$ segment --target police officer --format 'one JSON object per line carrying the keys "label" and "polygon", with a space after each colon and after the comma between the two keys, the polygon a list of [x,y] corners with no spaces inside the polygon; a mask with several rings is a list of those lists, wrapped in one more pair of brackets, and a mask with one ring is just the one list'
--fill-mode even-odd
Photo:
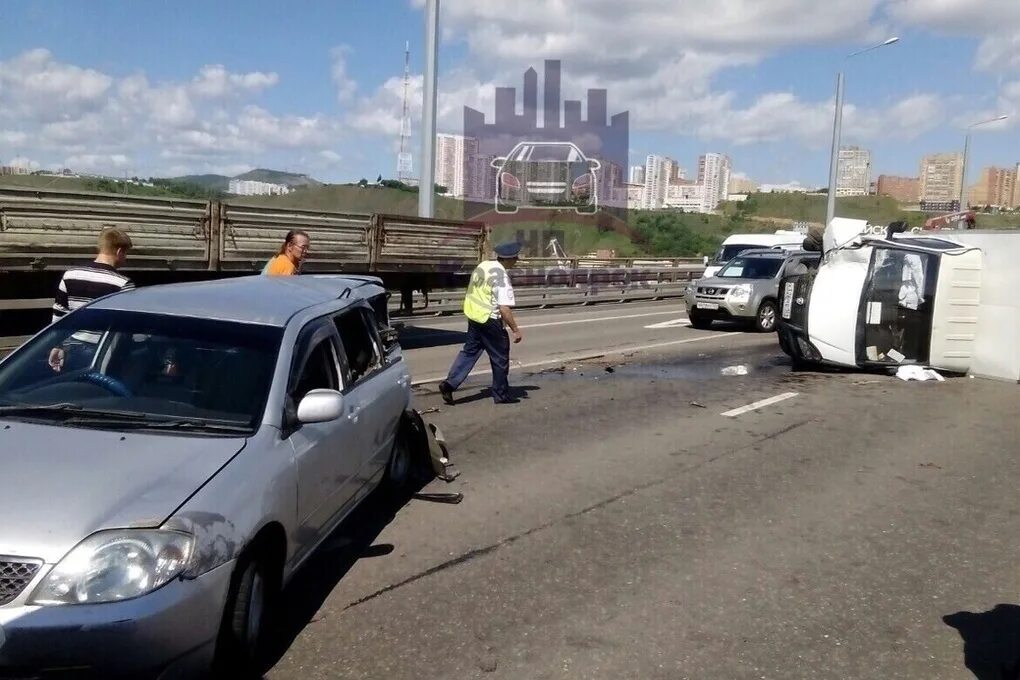
{"label": "police officer", "polygon": [[446,404],[453,404],[453,393],[463,382],[476,364],[483,350],[489,355],[492,372],[492,397],[496,404],[516,403],[520,400],[510,397],[508,380],[510,345],[506,327],[511,331],[514,344],[521,342],[522,336],[512,312],[515,301],[514,292],[507,270],[516,265],[521,247],[517,242],[498,245],[495,249],[497,259],[483,261],[474,270],[466,292],[463,309],[468,321],[467,339],[451,367],[446,380],[439,384],[439,390]]}

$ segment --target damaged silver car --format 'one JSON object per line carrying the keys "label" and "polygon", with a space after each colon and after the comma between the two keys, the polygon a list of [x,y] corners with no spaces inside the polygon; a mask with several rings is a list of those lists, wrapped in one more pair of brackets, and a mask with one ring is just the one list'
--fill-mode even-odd
{"label": "damaged silver car", "polygon": [[[0,632],[0,674],[11,671],[32,677],[70,671],[108,676],[189,676],[221,662],[233,674],[254,667],[275,596],[332,530],[379,484],[404,494],[418,467],[409,371],[387,323],[385,289],[372,277],[254,277],[135,289],[100,299],[48,327],[0,363]],[[63,362],[51,362],[54,348],[62,350]]]}

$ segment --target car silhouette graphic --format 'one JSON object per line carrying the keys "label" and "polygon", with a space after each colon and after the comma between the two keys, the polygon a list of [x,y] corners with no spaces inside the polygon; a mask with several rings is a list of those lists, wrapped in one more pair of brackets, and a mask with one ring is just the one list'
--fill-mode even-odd
{"label": "car silhouette graphic", "polygon": [[515,213],[521,208],[573,209],[580,214],[592,214],[598,211],[597,171],[600,167],[599,160],[587,158],[575,144],[568,142],[519,142],[506,157],[496,157],[491,164],[496,170],[495,208],[498,213]]}

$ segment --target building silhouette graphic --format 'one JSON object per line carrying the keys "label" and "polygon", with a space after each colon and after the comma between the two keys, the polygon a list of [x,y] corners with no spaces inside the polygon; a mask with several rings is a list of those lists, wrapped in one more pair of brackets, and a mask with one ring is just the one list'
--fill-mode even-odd
{"label": "building silhouette graphic", "polygon": [[[482,112],[465,105],[463,116],[463,137],[472,143],[464,145],[463,169],[466,198],[470,201],[465,217],[471,219],[493,209],[497,192],[497,177],[501,171],[493,166],[493,160],[504,158],[520,144],[534,143],[539,144],[572,145],[581,151],[585,159],[597,160],[593,181],[597,184],[598,210],[611,212],[619,220],[624,220],[627,202],[626,188],[629,148],[629,111],[608,116],[607,89],[595,88],[587,90],[585,116],[580,100],[562,100],[562,73],[560,60],[545,60],[541,98],[539,94],[539,75],[533,66],[523,73],[523,109],[517,111],[517,89],[513,87],[496,87],[493,118],[489,123]],[[574,210],[557,208],[558,215],[566,219]]]}

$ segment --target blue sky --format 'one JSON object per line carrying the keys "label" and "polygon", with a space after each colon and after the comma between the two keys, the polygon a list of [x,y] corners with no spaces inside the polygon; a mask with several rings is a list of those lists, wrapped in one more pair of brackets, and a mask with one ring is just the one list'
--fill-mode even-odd
{"label": "blue sky", "polygon": [[[610,0],[521,0],[513,5],[460,0],[442,0],[443,39],[440,60],[440,129],[457,133],[463,104],[491,112],[493,86],[519,86],[522,72],[548,58],[562,58],[565,97],[581,97],[588,86],[608,89],[610,113],[631,111],[631,163],[642,164],[646,153],[666,154],[693,171],[700,152],[730,153],[735,169],[760,182],[826,184],[835,74],[842,66],[848,80],[843,140],[872,150],[875,173],[915,175],[922,153],[962,151],[964,124],[1002,113],[1011,118],[973,134],[969,177],[987,165],[1011,166],[1020,161],[1020,6],[1016,0],[789,0],[632,0],[624,5]],[[225,3],[183,2],[7,2],[0,30],[0,160],[115,174],[165,175],[199,171],[232,174],[254,167],[286,169],[333,182],[394,175],[404,42],[411,41],[412,107],[417,128],[423,55],[423,0],[359,0]],[[901,42],[845,61],[843,55],[896,34]],[[416,135],[411,151],[421,155]]]}

